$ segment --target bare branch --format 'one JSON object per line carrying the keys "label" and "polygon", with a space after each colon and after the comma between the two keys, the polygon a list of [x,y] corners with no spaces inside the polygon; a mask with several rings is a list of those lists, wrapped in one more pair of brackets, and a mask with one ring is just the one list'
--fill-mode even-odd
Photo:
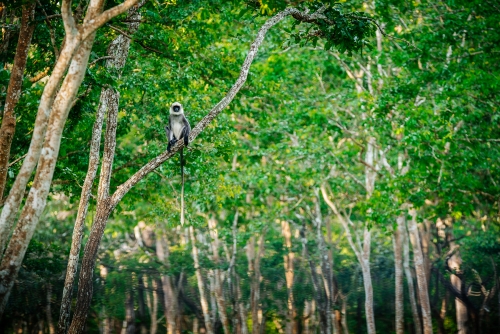
{"label": "bare branch", "polygon": [[12,166],[18,162],[23,159],[28,155],[26,154],[24,154],[24,155],[20,157],[9,163],[8,167],[11,167]]}
{"label": "bare branch", "polygon": [[100,57],[89,63],[89,67],[93,65],[99,61],[109,59],[114,59],[114,57],[112,56],[102,56],[104,57]]}
{"label": "bare branch", "polygon": [[150,47],[146,45],[141,41],[132,37],[124,31],[120,29],[109,24],[108,25],[109,27],[118,32],[132,41],[135,42],[145,49],[152,51],[159,54],[166,55],[166,54],[160,51]]}

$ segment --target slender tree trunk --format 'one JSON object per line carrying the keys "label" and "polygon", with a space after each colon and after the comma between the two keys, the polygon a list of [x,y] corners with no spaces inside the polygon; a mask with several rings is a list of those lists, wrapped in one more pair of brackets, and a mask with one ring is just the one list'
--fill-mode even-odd
{"label": "slender tree trunk", "polygon": [[[227,315],[227,311],[226,302],[222,286],[224,280],[223,277],[223,272],[219,269],[214,269],[214,293],[217,305],[217,308],[219,315],[223,328],[225,334],[230,334],[230,327],[229,320]],[[219,253],[220,242],[218,237],[217,224],[217,220],[213,218],[208,219],[208,223],[210,230],[211,241],[212,257],[213,262],[218,265],[220,264],[220,260]]]}
{"label": "slender tree trunk", "polygon": [[49,283],[47,283],[47,298],[46,311],[47,323],[49,328],[49,332],[50,334],[54,334],[55,332],[55,327],[52,318],[51,304],[52,300],[52,285],[49,281]]}
{"label": "slender tree trunk", "polygon": [[[157,323],[158,301],[158,297],[156,281],[155,279],[151,279],[151,285],[149,284],[147,275],[144,278],[144,284],[146,292],[146,301],[150,316],[150,329],[149,334],[156,334],[157,330]],[[151,288],[151,294],[149,291]]]}
{"label": "slender tree trunk", "polygon": [[138,285],[137,294],[139,318],[140,333],[143,334],[147,334],[147,329],[146,322],[147,324],[146,312],[145,291],[144,278],[142,274],[139,274],[138,279]]}
{"label": "slender tree trunk", "polygon": [[370,334],[376,334],[375,325],[373,305],[373,290],[371,277],[370,262],[369,263],[370,255],[371,233],[366,226],[364,230],[363,245],[363,249],[361,265],[364,286],[365,292],[365,311],[367,320],[367,332]]}
{"label": "slender tree trunk", "polygon": [[106,109],[103,94],[101,94],[101,99],[93,129],[90,149],[90,153],[88,169],[82,189],[79,206],[74,228],[70,253],[66,272],[66,276],[63,291],[58,329],[58,334],[62,334],[66,333],[69,322],[73,287],[78,265],[79,256],[83,235],[83,231],[93,184],[98,167],[99,159],[99,153],[101,138],[103,120]]}
{"label": "slender tree trunk", "polygon": [[[0,131],[0,205],[1,205],[6,184],[11,146],[15,131],[16,121],[15,108],[19,100],[21,95],[23,76],[26,65],[28,51],[30,46],[35,27],[34,18],[36,3],[32,2],[22,6],[22,13],[21,24],[17,46],[5,100],[4,111]],[[3,246],[1,246],[0,253],[3,252]]]}
{"label": "slender tree trunk", "polygon": [[126,326],[125,334],[135,334],[136,329],[135,322],[134,298],[134,291],[130,289],[127,295],[125,308],[126,312],[126,316],[125,320]]}
{"label": "slender tree trunk", "polygon": [[286,221],[284,219],[281,223],[282,229],[282,233],[285,239],[285,246],[289,253],[285,253],[284,258],[285,277],[286,281],[288,298],[287,303],[287,318],[285,328],[285,334],[293,334],[297,333],[296,319],[296,313],[294,305],[293,286],[294,276],[294,258],[295,254],[291,251],[292,247],[290,224]]}
{"label": "slender tree trunk", "polygon": [[196,246],[196,239],[194,234],[194,230],[192,226],[190,226],[189,229],[192,246],[192,251],[195,268],[200,298],[201,305],[204,318],[206,333],[208,334],[212,334],[214,333],[212,325],[212,318],[211,320],[207,299],[206,300],[205,288],[199,264],[198,254],[198,250]]}
{"label": "slender tree trunk", "polygon": [[395,320],[396,334],[404,334],[404,301],[403,268],[403,253],[402,249],[403,239],[402,241],[403,235],[402,234],[406,231],[404,223],[404,216],[398,216],[397,219],[397,228],[394,233],[394,250],[395,272],[395,315],[396,319]]}
{"label": "slender tree trunk", "polygon": [[428,290],[428,284],[426,278],[426,274],[423,256],[420,242],[420,238],[416,220],[416,210],[413,209],[409,211],[413,218],[408,221],[408,228],[414,253],[415,268],[417,276],[418,290],[419,298],[421,305],[423,324],[423,334],[432,334],[432,324],[431,313]]}
{"label": "slender tree trunk", "polygon": [[265,232],[263,231],[259,237],[258,246],[258,253],[254,261],[253,267],[254,271],[252,279],[252,283],[251,287],[252,291],[251,295],[252,297],[251,303],[252,307],[252,333],[260,333],[263,326],[263,317],[260,296],[261,270],[260,272],[260,261],[264,253],[264,236]]}
{"label": "slender tree trunk", "polygon": [[330,334],[332,330],[331,327],[331,322],[328,320],[331,319],[329,310],[327,309],[326,296],[324,289],[321,289],[321,285],[315,265],[309,254],[307,243],[305,225],[301,228],[301,235],[304,257],[308,261],[311,274],[311,279],[314,291],[314,299],[317,304],[319,316],[319,332],[322,334]]}
{"label": "slender tree trunk", "polygon": [[403,246],[403,266],[407,282],[408,288],[408,292],[413,319],[415,330],[415,334],[422,334],[422,327],[416,299],[415,294],[415,289],[414,285],[413,276],[410,267],[410,258],[409,249],[408,234],[406,230],[406,225],[404,220],[403,222],[402,236]]}
{"label": "slender tree trunk", "polygon": [[[346,233],[347,239],[359,262],[362,270],[363,280],[365,292],[365,309],[367,328],[369,334],[376,334],[373,304],[373,291],[370,266],[371,240],[371,232],[366,225],[363,228],[363,233],[362,244],[357,236],[355,244],[349,225],[354,225],[350,220],[350,218],[341,214],[334,203],[330,200],[326,192],[326,188],[322,186],[321,190],[325,201],[335,214],[343,226]],[[375,139],[370,137],[367,142],[365,158],[366,165],[365,170],[365,186],[367,193],[366,197],[370,198],[375,188],[375,184],[377,173],[379,169],[379,164],[377,154]]]}
{"label": "slender tree trunk", "polygon": [[344,296],[342,299],[342,322],[343,334],[349,334],[349,332],[347,322],[347,296]]}
{"label": "slender tree trunk", "polygon": [[[461,301],[457,298],[455,298],[456,317],[457,329],[457,334],[468,334],[469,332],[467,325],[468,319],[468,311],[466,305]],[[455,242],[450,242],[450,248],[454,254],[448,259],[448,265],[450,269],[454,270],[457,274],[461,274],[461,268],[462,260],[459,251],[455,249],[456,247]],[[450,278],[452,284],[458,291],[462,291],[462,281],[460,277],[453,273]],[[451,239],[453,237],[450,235]]]}
{"label": "slender tree trunk", "polygon": [[[162,275],[161,279],[164,295],[165,315],[167,326],[167,334],[175,334],[181,330],[177,327],[178,308],[178,303],[177,298],[178,294],[176,290],[175,284],[172,277],[167,275]],[[169,260],[169,249],[165,234],[157,236],[157,247],[156,249],[159,260],[163,262],[168,269],[170,267]]]}

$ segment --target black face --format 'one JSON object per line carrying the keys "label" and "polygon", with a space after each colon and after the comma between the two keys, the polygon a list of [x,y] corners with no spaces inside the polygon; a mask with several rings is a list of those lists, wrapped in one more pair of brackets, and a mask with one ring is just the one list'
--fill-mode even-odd
{"label": "black face", "polygon": [[173,111],[175,112],[179,112],[180,110],[180,106],[177,106],[177,105],[173,107]]}

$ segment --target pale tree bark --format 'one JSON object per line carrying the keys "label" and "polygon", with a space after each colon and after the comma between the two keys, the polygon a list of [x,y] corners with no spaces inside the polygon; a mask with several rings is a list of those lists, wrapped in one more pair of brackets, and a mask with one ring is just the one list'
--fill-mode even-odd
{"label": "pale tree bark", "polygon": [[[86,49],[93,44],[93,35],[97,29],[112,18],[124,12],[139,0],[128,0],[101,13],[104,0],[93,0],[88,7],[87,14],[82,25],[77,26],[71,10],[71,0],[63,0],[61,4],[61,13],[63,20],[65,32],[65,42],[54,68],[44,88],[39,105],[30,146],[19,172],[4,204],[0,217],[0,250],[4,249],[11,228],[16,217],[28,182],[36,165],[40,171],[39,159],[45,142],[49,142],[46,132],[50,121],[49,117],[52,113],[56,113],[56,118],[64,121],[56,123],[58,127],[63,127],[70,107],[83,77],[88,60],[81,62],[85,57],[79,55],[77,61],[73,60],[76,51]],[[43,152],[43,156],[48,156],[53,160],[57,160],[58,149]],[[49,138],[55,136],[54,141],[60,141],[62,130],[49,134]],[[52,175],[50,171],[53,164],[44,165],[44,174]],[[67,74],[62,87],[58,90],[61,81],[69,67],[71,62],[72,66]],[[27,202],[27,209],[38,211],[31,202]],[[36,225],[39,217],[35,214],[31,223]],[[36,207],[44,207],[46,200],[41,200]],[[52,176],[44,181],[50,185]],[[84,40],[86,45],[81,49],[80,45]],[[42,199],[45,192],[41,191]]]}
{"label": "pale tree bark", "polygon": [[402,247],[403,241],[403,236],[402,234],[406,231],[404,223],[404,216],[400,216],[396,218],[397,222],[397,227],[395,231],[393,239],[394,249],[395,275],[395,320],[396,334],[404,334],[404,301],[403,268],[403,251]]}
{"label": "pale tree bark", "polygon": [[408,292],[413,319],[416,334],[422,334],[422,328],[415,292],[413,277],[410,266],[410,255],[409,248],[408,233],[406,230],[406,218],[401,222],[403,223],[402,227],[403,255],[403,264],[404,272],[406,277],[408,288]]}
{"label": "pale tree bark", "polygon": [[349,332],[347,322],[347,296],[341,296],[342,302],[342,321],[343,334],[349,334]]}
{"label": "pale tree bark", "polygon": [[[170,158],[185,145],[181,140],[174,146],[170,152],[166,151],[153,159],[145,165],[125,182],[117,188],[113,194],[109,195],[109,182],[111,175],[111,169],[116,141],[116,116],[108,116],[104,154],[98,193],[98,202],[92,228],[84,253],[79,281],[78,298],[75,314],[69,332],[73,334],[81,333],[83,329],[92,297],[92,277],[99,246],[108,218],[116,206],[132,187]],[[321,15],[321,11],[311,14],[305,14],[294,8],[287,8],[269,19],[260,29],[241,68],[240,75],[226,95],[192,130],[189,138],[191,143],[212,121],[223,109],[229,105],[246,81],[251,65],[268,30],[287,16],[291,15],[298,20],[308,22],[314,21]],[[94,20],[94,24],[98,27],[103,24],[110,18],[129,9],[138,0],[127,0],[122,4],[108,10]],[[84,29],[83,37],[89,36],[89,29]],[[63,51],[59,59],[63,59]],[[115,118],[112,122],[109,118]]]}
{"label": "pale tree bark", "polygon": [[189,228],[190,237],[192,245],[192,251],[196,275],[200,297],[200,301],[202,309],[205,324],[206,334],[212,334],[214,333],[212,324],[212,320],[210,316],[210,312],[207,299],[206,300],[205,286],[201,272],[201,269],[199,265],[198,249],[196,245],[196,239],[194,234],[194,230],[191,225]]}
{"label": "pale tree bark", "polygon": [[235,270],[235,264],[237,253],[237,225],[239,214],[237,209],[234,218],[232,228],[233,246],[231,255],[227,254],[229,264],[228,273],[228,282],[232,290],[231,291],[234,295],[233,303],[234,313],[236,313],[236,316],[233,321],[233,331],[239,334],[248,334],[248,330],[246,313],[246,309],[243,300],[240,283],[240,279],[238,275]]}
{"label": "pale tree bark", "polygon": [[[157,291],[156,280],[154,279],[151,280],[151,287],[147,276],[144,276],[144,284],[146,292],[146,301],[150,316],[150,325],[149,334],[156,334],[158,326],[157,322],[158,304],[158,295]],[[149,291],[151,288],[151,294]]]}
{"label": "pale tree bark", "polygon": [[261,333],[264,323],[262,308],[260,297],[260,284],[262,279],[260,267],[260,261],[264,254],[264,239],[265,231],[262,231],[257,244],[258,249],[258,253],[254,257],[252,266],[253,272],[251,270],[251,297],[252,321],[252,333]]}
{"label": "pale tree bark", "polygon": [[[342,225],[345,231],[347,239],[358,260],[362,271],[365,294],[365,309],[367,328],[369,334],[376,334],[373,305],[373,291],[370,266],[371,240],[371,232],[365,223],[361,240],[356,233],[356,241],[353,237],[350,226],[355,226],[349,217],[341,214],[336,205],[329,197],[326,189],[323,184],[321,188],[323,197],[325,201],[335,214]],[[377,173],[380,167],[377,158],[377,152],[375,148],[375,138],[369,138],[366,149],[365,160],[365,186],[367,193],[367,198],[370,198],[374,190]]]}
{"label": "pale tree bark", "polygon": [[411,209],[409,214],[413,217],[408,222],[408,229],[411,243],[413,248],[415,267],[417,278],[418,290],[418,294],[421,306],[423,325],[423,334],[432,334],[432,326],[431,311],[428,290],[428,283],[426,278],[426,274],[424,261],[416,219],[417,214],[415,209]]}
{"label": "pale tree bark", "polygon": [[[217,305],[218,313],[223,326],[224,334],[231,334],[229,320],[227,314],[227,305],[222,287],[224,280],[224,273],[219,269],[214,269],[214,293]],[[214,217],[207,220],[210,231],[211,241],[212,256],[212,260],[215,264],[219,265],[221,261],[219,255],[220,241],[218,235],[217,225],[217,221]]]}
{"label": "pale tree bark", "polygon": [[336,303],[338,293],[334,284],[334,279],[332,267],[332,256],[328,252],[322,229],[324,224],[323,217],[321,213],[319,191],[319,189],[315,189],[315,215],[314,224],[316,228],[316,237],[319,248],[321,260],[321,274],[323,278],[323,282],[326,298],[326,308],[330,315],[329,320],[329,324],[333,330],[333,334],[340,334],[341,332],[340,321],[339,323],[340,314],[337,310],[333,310]]}
{"label": "pale tree bark", "polygon": [[134,298],[134,291],[130,289],[126,295],[126,300],[125,305],[126,317],[123,323],[122,334],[135,334],[136,329],[135,322]]}
{"label": "pale tree bark", "polygon": [[296,320],[296,311],[294,305],[293,287],[294,275],[294,259],[295,255],[292,250],[292,246],[291,233],[290,225],[288,221],[283,220],[281,223],[282,230],[282,234],[285,240],[285,246],[288,252],[284,254],[284,261],[285,275],[287,290],[288,299],[287,300],[287,318],[285,328],[285,334],[295,334],[298,330]]}
{"label": "pale tree bark", "polygon": [[[21,95],[23,76],[26,65],[27,57],[33,34],[35,28],[34,17],[36,3],[32,2],[22,6],[22,14],[20,31],[15,55],[4,105],[4,111],[0,131],[0,206],[3,201],[3,195],[6,184],[11,146],[15,131],[16,123],[16,119],[15,108],[19,100]],[[0,252],[3,252],[3,247],[1,247]]]}
{"label": "pale tree bark", "polygon": [[24,207],[2,260],[0,270],[3,274],[0,278],[0,314],[2,314],[15,279],[34,231],[39,218],[45,206],[60,146],[62,132],[69,110],[70,100],[63,96],[69,95],[73,99],[82,80],[90,53],[94,35],[93,35],[83,43],[74,58],[61,88],[59,95],[54,104],[50,119],[42,155],[38,164],[37,172]]}
{"label": "pale tree bark", "polygon": [[[246,247],[246,252],[248,263],[248,270],[250,282],[250,308],[252,319],[252,333],[260,333],[260,325],[262,321],[262,311],[260,307],[260,283],[261,279],[260,274],[260,258],[263,253],[263,247],[256,246],[259,253],[256,253],[255,238],[253,235],[248,241]],[[263,239],[264,233],[263,231],[259,239],[259,245]]]}
{"label": "pale tree bark", "polygon": [[[172,276],[167,275],[162,275],[161,278],[162,286],[164,294],[165,314],[167,329],[167,334],[175,334],[180,333],[180,328],[177,328],[178,306],[178,292],[175,286],[175,283]],[[167,268],[170,268],[169,255],[169,246],[164,233],[157,236],[156,250],[158,258]]]}
{"label": "pale tree bark", "polygon": [[139,273],[138,278],[137,298],[138,308],[138,312],[139,316],[138,316],[140,324],[139,323],[140,329],[140,333],[143,334],[147,334],[147,329],[146,325],[147,321],[146,316],[146,309],[145,292],[144,275]]}
{"label": "pale tree bark", "polygon": [[322,334],[329,334],[332,332],[331,323],[331,317],[330,312],[327,308],[326,296],[325,291],[322,287],[318,274],[316,266],[310,255],[307,244],[306,231],[305,222],[300,232],[303,250],[303,257],[308,260],[311,275],[311,279],[314,291],[314,299],[317,305],[319,316],[319,332]]}
{"label": "pale tree bark", "polygon": [[[462,280],[458,275],[462,273],[461,269],[462,261],[458,248],[455,242],[451,241],[450,244],[450,253],[452,254],[449,258],[447,262],[449,268],[454,272],[450,277],[451,283],[457,291],[463,291],[462,286]],[[462,301],[455,297],[456,318],[457,328],[457,334],[468,334],[469,332],[467,325],[468,317],[468,312],[467,307]],[[454,238],[451,234],[449,238]]]}
{"label": "pale tree bark", "polygon": [[[60,313],[58,332],[60,334],[64,334],[67,330],[71,307],[72,294],[78,263],[84,226],[87,214],[92,188],[99,164],[100,146],[104,115],[108,108],[113,92],[111,88],[102,90],[96,117],[92,133],[90,148],[88,169],[82,189],[79,206],[74,228],[70,253],[67,268]],[[130,39],[122,35],[120,35],[112,41],[108,49],[108,56],[113,57],[107,60],[106,67],[116,71],[120,74],[126,62],[130,46]],[[141,16],[137,7],[129,10],[128,16],[129,22],[127,24],[129,32],[134,33],[138,29]]]}
{"label": "pale tree bark", "polygon": [[[77,29],[71,10],[71,4],[68,0],[62,2],[61,9],[66,35],[66,42],[54,69],[44,89],[41,99],[29,150],[13,186],[10,191],[0,216],[0,229],[1,243],[5,244],[8,234],[18,210],[28,181],[36,164],[37,171],[23,209],[1,262],[0,269],[0,315],[2,315],[10,293],[24,256],[41,214],[45,206],[59,151],[63,129],[70,109],[84,76],[95,35],[95,30],[113,17],[125,11],[133,5],[138,0],[127,0],[123,3],[102,13],[103,0],[92,0],[89,6],[83,24]],[[56,96],[56,91],[60,81],[66,72],[65,78]]]}

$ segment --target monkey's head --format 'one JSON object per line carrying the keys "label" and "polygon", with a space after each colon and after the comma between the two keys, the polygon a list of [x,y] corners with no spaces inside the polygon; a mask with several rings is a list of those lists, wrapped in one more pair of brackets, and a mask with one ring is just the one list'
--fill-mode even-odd
{"label": "monkey's head", "polygon": [[176,115],[180,115],[184,113],[182,105],[178,102],[175,102],[171,105],[170,110],[170,114]]}

